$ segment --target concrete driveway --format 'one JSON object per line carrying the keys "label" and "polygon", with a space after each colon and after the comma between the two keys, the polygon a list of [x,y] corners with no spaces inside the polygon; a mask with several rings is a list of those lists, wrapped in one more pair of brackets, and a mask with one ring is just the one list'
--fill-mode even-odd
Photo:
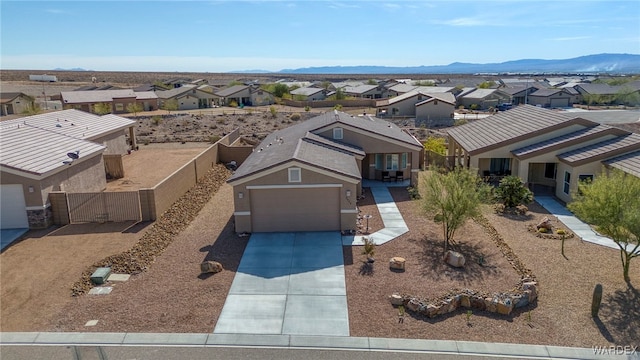
{"label": "concrete driveway", "polygon": [[224,306],[213,333],[244,334],[330,335],[335,336],[349,336],[349,328],[342,245],[340,232],[299,232],[297,233],[256,233],[252,235],[247,245]]}

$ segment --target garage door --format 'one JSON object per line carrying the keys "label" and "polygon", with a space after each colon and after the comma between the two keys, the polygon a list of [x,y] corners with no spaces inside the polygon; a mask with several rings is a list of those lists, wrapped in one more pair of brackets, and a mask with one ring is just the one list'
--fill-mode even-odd
{"label": "garage door", "polygon": [[551,99],[550,104],[551,108],[569,107],[569,99],[565,98],[563,99]]}
{"label": "garage door", "polygon": [[25,201],[22,184],[12,184],[10,185],[0,185],[0,217],[0,228],[5,229],[9,229],[28,228],[28,218],[27,218]]}
{"label": "garage door", "polygon": [[252,228],[253,232],[278,232],[301,231],[325,231],[340,230],[339,188],[269,189],[251,189],[251,208]]}

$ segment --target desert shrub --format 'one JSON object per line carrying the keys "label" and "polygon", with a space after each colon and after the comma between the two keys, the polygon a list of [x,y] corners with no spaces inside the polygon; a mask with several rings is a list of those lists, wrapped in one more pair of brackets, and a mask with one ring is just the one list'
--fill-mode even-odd
{"label": "desert shrub", "polygon": [[458,126],[463,125],[468,123],[469,122],[465,119],[457,119],[456,121],[455,119],[454,126]]}
{"label": "desert shrub", "polygon": [[523,204],[519,204],[521,205],[516,206],[515,210],[517,214],[522,215],[526,215],[526,214],[529,210],[527,206]]}
{"label": "desert shrub", "polygon": [[561,235],[566,235],[566,231],[563,229],[557,229],[556,232],[556,234]]}
{"label": "desert shrub", "polygon": [[311,108],[309,107],[311,106],[305,106],[304,108],[305,112],[309,112]]}
{"label": "desert shrub", "polygon": [[417,187],[409,186],[407,189],[409,195],[412,200],[416,200],[421,199],[421,196]]}
{"label": "desert shrub", "polygon": [[293,121],[297,121],[301,119],[301,118],[300,114],[296,113],[295,113],[291,115],[290,118]]}
{"label": "desert shrub", "polygon": [[270,106],[269,109],[270,113],[273,118],[276,118],[277,116],[278,111],[277,110],[275,106]]}
{"label": "desert shrub", "polygon": [[162,118],[158,115],[154,115],[156,116],[153,116],[151,120],[153,124],[157,126],[158,125],[162,122]]}
{"label": "desert shrub", "polygon": [[231,100],[228,105],[231,107],[238,107],[238,104],[235,100]]}
{"label": "desert shrub", "polygon": [[499,214],[503,214],[506,208],[505,208],[504,204],[500,204],[495,204],[494,207],[495,212]]}
{"label": "desert shrub", "polygon": [[220,140],[221,137],[217,135],[211,135],[213,136],[209,136],[209,142],[213,144]]}
{"label": "desert shrub", "polygon": [[219,118],[215,121],[219,124],[225,124],[226,121],[225,118]]}
{"label": "desert shrub", "polygon": [[546,233],[547,231],[547,229],[543,227],[540,227],[538,230],[538,232],[542,233]]}
{"label": "desert shrub", "polygon": [[477,104],[471,104],[469,108],[472,110],[477,110],[479,107],[479,105]]}
{"label": "desert shrub", "polygon": [[366,255],[368,257],[373,257],[375,254],[376,249],[376,245],[373,239],[369,237],[363,237],[364,246],[363,249],[362,254]]}
{"label": "desert shrub", "polygon": [[334,110],[338,110],[338,111],[342,110],[343,107],[342,104],[337,104],[334,106]]}
{"label": "desert shrub", "polygon": [[506,176],[501,180],[499,185],[495,191],[495,196],[496,200],[502,202],[507,207],[514,207],[521,204],[527,204],[533,201],[533,194],[524,184],[520,178],[516,176]]}

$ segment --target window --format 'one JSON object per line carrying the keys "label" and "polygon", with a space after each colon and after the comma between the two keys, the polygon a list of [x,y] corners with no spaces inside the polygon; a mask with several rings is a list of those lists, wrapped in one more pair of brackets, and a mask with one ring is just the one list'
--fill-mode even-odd
{"label": "window", "polygon": [[565,194],[569,194],[570,187],[571,175],[569,172],[565,171],[564,176],[564,182],[563,191]]}
{"label": "window", "polygon": [[299,168],[289,168],[288,171],[288,181],[291,182],[301,182],[301,169]]}
{"label": "window", "polygon": [[333,131],[333,139],[343,139],[343,129],[341,128],[334,128]]}
{"label": "window", "polygon": [[545,171],[544,176],[545,178],[554,179],[556,178],[556,164],[554,163],[546,163],[545,166]]}
{"label": "window", "polygon": [[380,170],[382,170],[383,166],[383,155],[381,154],[375,154],[375,169]]}
{"label": "window", "polygon": [[121,103],[116,103],[115,106],[116,111],[123,111],[124,109],[124,105]]}
{"label": "window", "polygon": [[437,99],[433,101],[433,105],[438,105],[438,100]]}
{"label": "window", "polygon": [[586,182],[590,183],[593,182],[594,175],[579,175],[579,182]]}
{"label": "window", "polygon": [[399,155],[397,154],[387,154],[386,157],[386,170],[398,170],[398,165]]}
{"label": "window", "polygon": [[406,169],[407,167],[407,162],[408,154],[406,153],[402,153],[401,160],[401,169]]}
{"label": "window", "polygon": [[510,175],[510,159],[508,158],[491,158],[490,167],[490,173],[496,175]]}

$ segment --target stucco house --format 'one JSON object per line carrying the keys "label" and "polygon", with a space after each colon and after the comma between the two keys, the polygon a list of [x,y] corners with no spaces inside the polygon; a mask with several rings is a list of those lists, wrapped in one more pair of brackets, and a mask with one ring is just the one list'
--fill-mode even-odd
{"label": "stucco house", "polygon": [[20,114],[26,111],[29,107],[34,105],[34,99],[26,94],[19,92],[2,92],[0,95],[0,116],[3,116],[15,114]]}
{"label": "stucco house", "polygon": [[416,126],[424,125],[428,127],[441,126],[452,126],[454,122],[454,113],[456,105],[456,101],[455,96],[451,93],[446,92],[444,93],[427,93],[427,98],[415,104]]}
{"label": "stucco house", "polygon": [[511,95],[497,89],[485,89],[479,88],[469,92],[460,94],[457,99],[458,104],[463,106],[466,108],[471,108],[475,106],[480,110],[486,110],[491,107],[495,107],[499,104],[509,102],[511,99]]}
{"label": "stucco house", "polygon": [[445,122],[452,119],[452,114],[454,113],[456,102],[455,96],[451,93],[447,92],[428,92],[425,90],[431,90],[431,87],[422,87],[392,98],[380,100],[376,102],[376,114],[380,117],[392,117],[396,116],[405,117],[416,117],[416,124],[424,123],[428,120],[432,122]]}
{"label": "stucco house", "polygon": [[290,92],[294,99],[294,100],[309,101],[317,101],[326,99],[326,90],[321,88],[309,87],[301,87],[303,88],[298,88]]}
{"label": "stucco house", "polygon": [[235,228],[237,232],[318,231],[351,230],[356,228],[357,212],[356,200],[362,190],[362,179],[395,181],[409,179],[411,184],[416,185],[418,172],[422,162],[423,146],[418,140],[392,123],[371,116],[355,116],[335,111],[326,113],[290,127],[275,132],[267,136],[263,141],[228,180],[233,187],[235,211]]}
{"label": "stucco house", "polygon": [[510,110],[448,130],[448,154],[454,164],[477,169],[482,176],[491,177],[509,175],[517,175],[535,192],[542,191],[549,191],[562,201],[567,202],[571,201],[571,193],[577,190],[578,181],[596,177],[601,173],[603,166],[617,164],[622,168],[637,160],[637,156],[626,158],[640,151],[640,134],[635,133],[581,118],[579,113],[563,113],[529,105],[522,105]]}
{"label": "stucco house", "polygon": [[534,92],[529,94],[527,98],[527,103],[531,105],[539,106],[547,108],[563,108],[572,107],[573,103],[572,101],[573,95],[566,90],[567,89],[539,89]]}
{"label": "stucco house", "polygon": [[351,96],[359,98],[378,99],[382,97],[382,86],[369,84],[364,84],[356,86],[347,86],[342,89],[347,96]]}
{"label": "stucco house", "polygon": [[235,85],[228,88],[220,90],[214,94],[221,98],[221,104],[229,106],[233,101],[239,106],[255,106],[270,105],[275,102],[274,96],[270,93],[258,87],[247,85]]}
{"label": "stucco house", "polygon": [[106,159],[114,158],[116,162],[129,148],[125,135],[126,128],[132,134],[136,122],[116,115],[99,116],[73,109],[47,113],[0,122],[0,186],[2,190],[1,213],[2,218],[0,222],[2,229],[17,228],[41,228],[49,226],[52,221],[52,212],[48,197],[51,191],[79,192],[103,191],[106,186]]}
{"label": "stucco house", "polygon": [[189,110],[203,108],[210,108],[217,105],[220,105],[220,97],[210,92],[205,91],[199,88],[197,85],[188,84],[180,87],[164,91],[157,91],[156,94],[159,99],[161,107],[167,100],[174,99],[178,105],[178,110]]}
{"label": "stucco house", "polygon": [[101,103],[106,103],[111,105],[111,112],[115,114],[128,113],[127,106],[134,103],[141,105],[144,111],[149,111],[158,109],[158,97],[155,93],[150,91],[142,92],[137,92],[130,89],[120,89],[116,90],[100,90],[78,91],[65,91],[60,93],[63,109],[75,109],[87,112],[95,113],[95,105]]}

